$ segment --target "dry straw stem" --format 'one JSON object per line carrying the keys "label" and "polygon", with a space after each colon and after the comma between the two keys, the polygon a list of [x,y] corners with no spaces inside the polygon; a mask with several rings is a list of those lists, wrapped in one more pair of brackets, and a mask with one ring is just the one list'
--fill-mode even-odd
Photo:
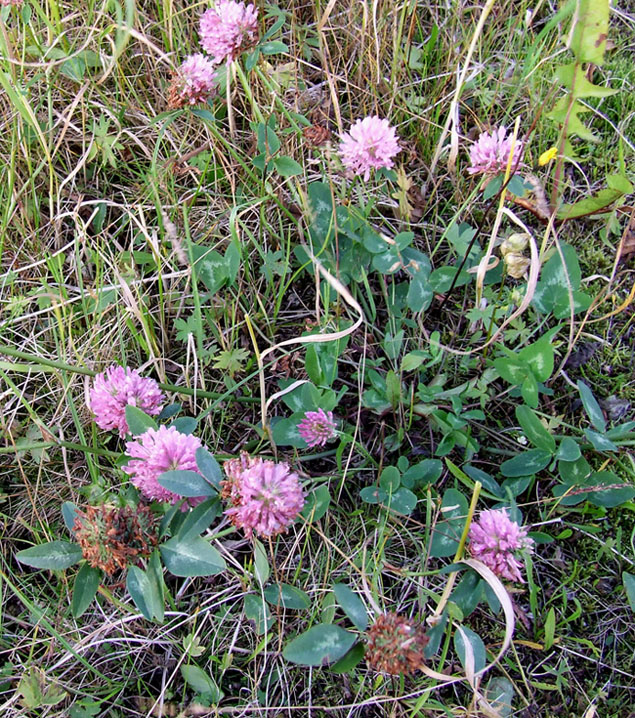
{"label": "dry straw stem", "polygon": [[443,149],[443,145],[451,126],[451,147],[448,162],[448,169],[453,174],[458,153],[459,137],[458,132],[459,102],[465,80],[476,46],[484,27],[486,21],[494,5],[497,0],[488,0],[482,10],[478,23],[471,40],[463,66],[458,76],[457,83],[446,121],[429,168],[429,177],[433,175]]}
{"label": "dry straw stem", "polygon": [[248,329],[250,333],[259,369],[259,373],[261,400],[261,418],[263,430],[267,430],[267,414],[270,403],[277,398],[287,393],[306,381],[298,380],[284,390],[275,393],[267,401],[266,394],[264,367],[264,358],[269,354],[283,347],[298,344],[322,343],[336,340],[352,334],[363,322],[365,317],[362,308],[343,284],[326,270],[314,255],[308,246],[301,245],[313,262],[316,269],[344,301],[358,313],[358,318],[351,327],[336,332],[292,338],[278,343],[260,352],[249,316],[245,315]]}

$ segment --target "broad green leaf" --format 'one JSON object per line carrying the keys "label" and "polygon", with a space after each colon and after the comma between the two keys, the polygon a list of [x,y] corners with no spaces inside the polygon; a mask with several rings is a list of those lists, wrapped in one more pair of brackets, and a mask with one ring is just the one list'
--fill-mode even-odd
{"label": "broad green leaf", "polygon": [[368,614],[365,606],[363,602],[355,592],[347,585],[343,583],[334,583],[333,589],[337,602],[342,609],[358,630],[365,631],[368,627]]}
{"label": "broad green leaf", "polygon": [[325,666],[338,660],[348,652],[356,640],[356,635],[332,624],[317,624],[294,639],[283,649],[283,655],[286,660],[296,664],[312,666]]}
{"label": "broad green leaf", "polygon": [[191,537],[186,540],[182,540],[175,538],[171,539],[159,547],[165,565],[172,574],[181,577],[208,576],[220,573],[227,567],[220,553],[201,537]]}
{"label": "broad green leaf", "polygon": [[223,696],[215,681],[204,671],[198,666],[192,664],[190,665],[182,665],[180,670],[185,681],[200,695],[204,695],[209,702],[215,704],[219,702]]}
{"label": "broad green leaf", "polygon": [[198,536],[204,531],[211,526],[212,522],[220,515],[222,508],[219,496],[215,496],[202,502],[185,514],[183,521],[176,532],[176,536],[182,541],[194,536]]}
{"label": "broad green leaf", "polygon": [[465,618],[473,612],[483,597],[483,593],[480,576],[475,572],[470,570],[463,576],[451,595],[450,600],[459,607]]}
{"label": "broad green leaf", "polygon": [[555,611],[552,605],[545,620],[544,631],[544,650],[546,651],[550,650],[554,643],[556,623]]}
{"label": "broad green leaf", "polygon": [[430,547],[430,557],[439,558],[453,556],[456,552],[463,530],[468,511],[468,503],[466,497],[455,489],[447,489],[443,496],[440,515],[433,529]]}
{"label": "broad green leaf", "polygon": [[493,677],[488,682],[485,692],[485,696],[488,702],[499,718],[511,718],[513,711],[513,701],[515,694],[514,686],[509,679],[502,677]]}
{"label": "broad green leaf", "polygon": [[280,156],[273,159],[273,164],[277,172],[283,177],[291,177],[302,174],[303,170],[301,165],[290,157],[284,156]]}
{"label": "broad green leaf", "polygon": [[388,498],[388,494],[382,489],[373,485],[374,486],[364,487],[360,492],[360,498],[365,502],[371,504],[385,503]]}
{"label": "broad green leaf", "polygon": [[558,464],[558,468],[560,476],[566,483],[581,483],[591,472],[591,467],[583,456],[579,456],[578,459],[572,461],[568,460],[559,460]]}
{"label": "broad green leaf", "polygon": [[518,355],[520,359],[528,364],[537,381],[544,382],[548,380],[553,372],[554,366],[555,351],[550,341],[550,336],[548,335],[521,350]]}
{"label": "broad green leaf", "polygon": [[473,656],[473,672],[477,673],[485,667],[486,663],[486,652],[484,643],[480,637],[470,629],[464,626],[459,626],[454,636],[454,643],[455,649],[464,668],[467,669],[467,655],[466,646],[469,642]]}
{"label": "broad green leaf", "polygon": [[609,16],[609,0],[577,0],[577,9],[574,19],[575,23],[571,37],[569,47],[579,63],[591,63],[599,66],[603,64],[608,34]]}
{"label": "broad green leaf", "polygon": [[269,55],[287,53],[289,50],[288,46],[282,41],[270,41],[262,44],[259,48],[261,53],[265,55]]}
{"label": "broad green leaf", "polygon": [[222,471],[214,456],[205,448],[201,446],[196,451],[195,455],[197,467],[202,475],[218,490],[221,488],[220,483],[223,479]]}
{"label": "broad green leaf", "polygon": [[160,556],[159,551],[155,549],[149,559],[146,574],[151,586],[152,603],[154,616],[159,622],[163,622],[164,618],[164,592],[163,569]]}
{"label": "broad green leaf", "polygon": [[188,435],[193,434],[197,427],[197,422],[196,418],[187,416],[185,417],[179,417],[175,419],[171,422],[170,427],[174,428],[181,433]]}
{"label": "broad green leaf", "polygon": [[327,485],[323,484],[319,486],[306,497],[306,502],[301,514],[302,517],[310,521],[316,521],[322,518],[328,510],[331,499],[330,493]]}
{"label": "broad green leaf", "polygon": [[570,437],[564,437],[561,441],[555,456],[556,459],[568,462],[576,461],[581,455],[580,447],[574,439]]}
{"label": "broad green leaf", "polygon": [[358,642],[340,659],[335,663],[330,666],[329,670],[333,673],[339,674],[351,672],[361,661],[363,659],[365,650],[363,642]]}
{"label": "broad green leaf", "polygon": [[71,502],[66,501],[62,505],[62,515],[66,526],[69,532],[73,533],[73,529],[75,522],[76,517],[78,510],[77,506]]}
{"label": "broad green leaf", "polygon": [[610,451],[615,452],[620,448],[603,434],[588,429],[584,429],[584,435],[597,451],[603,452],[606,451]]}
{"label": "broad green leaf", "polygon": [[382,489],[388,493],[396,491],[400,484],[400,472],[396,467],[390,466],[383,469],[379,480],[379,484]]}
{"label": "broad green leaf", "polygon": [[573,62],[567,65],[561,65],[556,68],[556,75],[558,79],[570,92],[571,96],[575,98],[590,97],[607,97],[616,94],[619,90],[597,86],[588,80],[585,72],[579,63]]}
{"label": "broad green leaf", "polygon": [[79,545],[65,541],[53,541],[48,543],[35,546],[17,553],[16,558],[22,563],[38,569],[45,569],[58,570],[68,568],[82,559],[82,551]]}
{"label": "broad green leaf", "polygon": [[533,410],[524,405],[516,406],[516,416],[525,435],[534,446],[538,448],[553,453],[555,452],[556,444],[554,437],[549,433]]}
{"label": "broad green leaf", "polygon": [[267,582],[271,571],[265,547],[258,539],[253,539],[254,557],[254,574],[257,581],[262,586]]}
{"label": "broad green leaf", "polygon": [[301,610],[307,609],[311,604],[309,596],[303,591],[293,586],[283,583],[281,584],[272,584],[266,587],[263,592],[266,599],[269,603],[275,606],[280,606],[286,609]]}
{"label": "broad green leaf", "polygon": [[501,474],[506,477],[520,477],[533,475],[544,469],[550,463],[552,456],[552,452],[537,448],[523,452],[512,458],[502,463],[500,467]]}
{"label": "broad green leaf", "polygon": [[153,418],[152,418],[136,406],[131,405],[127,405],[125,409],[126,422],[127,422],[130,433],[134,436],[138,436],[144,433],[150,428],[157,429],[157,425]]}
{"label": "broad green leaf", "polygon": [[75,579],[71,604],[71,610],[73,617],[78,618],[83,614],[92,602],[97,592],[102,576],[101,572],[98,568],[92,567],[86,562],[81,567]]}
{"label": "broad green leaf", "polygon": [[197,472],[188,470],[172,470],[161,473],[157,479],[160,485],[179,496],[186,497],[216,496],[218,493],[215,487],[210,484],[202,475]]}
{"label": "broad green leaf", "polygon": [[400,479],[403,486],[409,489],[413,489],[424,485],[433,483],[439,479],[443,470],[443,465],[441,461],[437,459],[424,459],[406,470]]}
{"label": "broad green leaf", "polygon": [[604,433],[606,429],[606,424],[602,410],[589,387],[582,380],[578,380],[577,385],[584,408],[592,424],[599,432]]}
{"label": "broad green leaf", "polygon": [[299,434],[298,425],[302,420],[304,416],[304,412],[290,417],[276,418],[271,424],[273,441],[278,446],[291,446],[297,448],[307,449],[307,441]]}
{"label": "broad green leaf", "polygon": [[407,488],[401,487],[388,498],[388,505],[391,510],[404,515],[410,515],[414,510],[418,500],[416,495]]}
{"label": "broad green leaf", "polygon": [[152,620],[154,613],[154,601],[152,595],[152,587],[146,574],[143,570],[136,566],[131,566],[128,570],[126,581],[126,587],[136,606],[144,617],[148,620]]}
{"label": "broad green leaf", "polygon": [[260,595],[252,594],[246,594],[244,601],[244,611],[247,619],[254,622],[254,625],[257,635],[262,635],[272,626],[274,619],[270,612],[269,608]]}
{"label": "broad green leaf", "polygon": [[441,294],[445,294],[453,284],[453,280],[457,277],[454,287],[459,287],[471,282],[471,275],[465,270],[458,271],[458,267],[444,266],[431,272],[429,279],[429,285],[432,292]]}
{"label": "broad green leaf", "polygon": [[626,594],[631,609],[635,614],[635,575],[629,573],[625,571],[622,574],[622,578],[624,587]]}

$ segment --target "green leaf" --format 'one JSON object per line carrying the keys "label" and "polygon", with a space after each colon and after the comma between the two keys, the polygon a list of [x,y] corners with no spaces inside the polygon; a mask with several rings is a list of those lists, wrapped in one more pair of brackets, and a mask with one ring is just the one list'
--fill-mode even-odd
{"label": "green leaf", "polygon": [[620,448],[604,435],[588,429],[584,429],[584,435],[597,451],[603,452],[608,451],[618,451]]}
{"label": "green leaf", "polygon": [[363,642],[358,642],[340,659],[335,663],[330,666],[330,671],[337,674],[348,673],[354,669],[361,661],[363,659],[365,650]]}
{"label": "green leaf", "polygon": [[186,540],[175,538],[171,539],[159,547],[164,562],[169,571],[176,576],[183,577],[208,576],[217,574],[225,570],[226,564],[220,553],[201,537],[191,537]]}
{"label": "green leaf", "polygon": [[506,477],[521,477],[533,475],[544,469],[550,463],[552,456],[552,452],[537,448],[523,452],[508,460],[502,463],[500,467],[501,474]]}
{"label": "green leaf", "polygon": [[430,556],[434,558],[441,558],[453,556],[456,552],[468,512],[468,502],[464,495],[455,489],[447,489],[443,496],[440,517],[433,529],[430,547]]}
{"label": "green leaf", "polygon": [[318,624],[298,636],[289,643],[283,651],[284,658],[293,663],[311,666],[323,666],[335,662],[348,652],[356,640],[356,635],[332,624]]}
{"label": "green leaf", "polygon": [[302,414],[294,415],[290,417],[276,418],[271,425],[273,442],[278,446],[289,446],[306,449],[307,447],[307,441],[299,434],[298,425],[304,416],[304,411]]}
{"label": "green leaf", "polygon": [[556,444],[554,437],[549,433],[533,410],[524,405],[516,406],[516,416],[525,435],[534,446],[540,449],[553,453],[555,452]]}
{"label": "green leaf", "polygon": [[71,610],[73,617],[78,618],[85,612],[94,599],[102,577],[101,571],[97,568],[91,567],[88,563],[84,563],[77,574],[74,585],[71,606]]}
{"label": "green leaf", "polygon": [[328,487],[324,484],[319,486],[306,497],[306,502],[300,516],[310,521],[316,521],[322,518],[326,513],[329,507],[331,498]]}
{"label": "green leaf", "polygon": [[272,161],[277,172],[283,177],[293,177],[302,174],[303,170],[302,166],[292,158],[287,156],[278,156]]}
{"label": "green leaf", "polygon": [[449,289],[458,273],[458,278],[454,285],[455,288],[465,285],[471,281],[471,276],[467,271],[463,270],[459,272],[457,267],[445,266],[435,270],[430,274],[429,281],[429,285],[432,292],[441,294],[445,294]]}
{"label": "green leaf", "polygon": [[578,380],[577,385],[584,408],[592,424],[599,432],[604,433],[606,429],[606,424],[602,410],[591,390],[582,380]]}
{"label": "green leaf", "polygon": [[256,579],[261,586],[266,583],[270,575],[270,568],[266,551],[264,545],[257,539],[253,539],[254,551],[254,574]]}
{"label": "green leaf", "polygon": [[591,63],[599,66],[603,64],[608,34],[609,16],[609,0],[577,0],[577,7],[574,19],[575,23],[571,37],[569,47],[579,63]]}
{"label": "green leaf", "polygon": [[220,483],[223,479],[222,471],[218,463],[213,455],[208,450],[203,447],[199,447],[196,451],[195,455],[197,467],[202,475],[219,491],[221,488]]}
{"label": "green leaf", "polygon": [[574,439],[570,437],[564,437],[561,441],[555,457],[556,459],[568,462],[576,461],[581,455],[580,447]]}
{"label": "green leaf", "polygon": [[152,586],[145,572],[137,566],[131,566],[128,570],[126,581],[126,587],[136,606],[144,617],[148,620],[152,620],[154,613],[154,601],[152,595]]}
{"label": "green leaf", "polygon": [[544,382],[550,378],[554,368],[555,351],[551,343],[551,333],[523,349],[518,354],[520,359],[528,364],[537,381]]}
{"label": "green leaf", "polygon": [[134,436],[138,436],[144,433],[151,428],[157,430],[157,425],[154,419],[137,407],[129,404],[125,408],[125,414],[130,433]]}
{"label": "green leaf", "polygon": [[556,623],[555,611],[553,607],[551,607],[545,620],[544,631],[544,650],[546,651],[550,650],[554,643]]}
{"label": "green leaf", "polygon": [[490,705],[494,710],[496,715],[500,718],[511,718],[513,711],[513,701],[515,694],[515,689],[510,680],[504,677],[493,677],[488,682],[485,693],[485,697]]}
{"label": "green leaf", "polygon": [[273,605],[282,607],[286,609],[299,610],[307,609],[311,604],[309,596],[303,591],[293,586],[282,583],[280,584],[272,584],[266,587],[263,592],[267,601]]}
{"label": "green leaf", "polygon": [[359,631],[365,631],[368,627],[368,614],[365,606],[363,602],[355,592],[347,585],[343,583],[334,583],[333,589],[337,602],[347,616]]}
{"label": "green leaf", "polygon": [[622,578],[624,587],[626,594],[631,609],[635,614],[635,575],[629,573],[625,571],[622,574]]}
{"label": "green leaf", "polygon": [[373,486],[365,487],[360,491],[360,498],[365,502],[371,504],[385,503],[388,498],[388,494],[382,489],[374,485]]}
{"label": "green leaf", "polygon": [[566,483],[581,483],[591,472],[590,466],[583,456],[579,456],[577,460],[559,460],[558,464],[558,468],[560,476]]}
{"label": "green leaf", "polygon": [[62,515],[66,526],[69,532],[73,533],[73,529],[75,522],[76,517],[78,510],[77,506],[71,502],[66,501],[62,505]]}
{"label": "green leaf", "polygon": [[289,52],[288,46],[284,42],[280,41],[271,41],[262,44],[259,48],[263,55],[269,55],[285,53]]}
{"label": "green leaf", "polygon": [[53,541],[48,543],[35,546],[17,553],[16,558],[22,563],[37,569],[45,569],[58,570],[68,568],[82,559],[82,551],[79,545],[65,541]]}
{"label": "green leaf", "polygon": [[181,672],[184,679],[199,695],[204,695],[211,704],[215,704],[219,702],[223,696],[223,694],[213,679],[204,671],[200,667],[193,665],[181,665]]}
{"label": "green leaf", "polygon": [[556,68],[556,74],[557,78],[569,91],[571,96],[575,98],[588,97],[607,97],[616,94],[618,90],[596,86],[588,80],[585,72],[579,63],[575,61],[567,65],[561,65]]}
{"label": "green leaf", "polygon": [[400,472],[396,467],[388,466],[382,472],[379,481],[379,485],[386,493],[390,493],[396,491],[400,484]]}
{"label": "green leaf", "polygon": [[466,651],[466,644],[470,644],[473,654],[473,669],[476,674],[486,666],[486,653],[485,646],[481,638],[470,629],[464,626],[459,626],[457,631],[454,636],[454,643],[455,649],[465,670],[467,666]]}
{"label": "green leaf", "polygon": [[[215,294],[220,288],[224,286],[227,280],[227,261],[218,251],[206,249],[195,262],[194,266],[196,274],[211,294]],[[196,248],[198,245],[193,245],[192,249]],[[205,249],[199,246],[199,250]]]}
{"label": "green leaf", "polygon": [[443,465],[441,461],[437,459],[425,459],[407,469],[401,478],[401,482],[404,487],[411,489],[433,483],[439,479],[443,470]]}
{"label": "green leaf", "polygon": [[389,497],[388,505],[391,511],[406,515],[410,515],[414,510],[418,500],[416,495],[407,488],[401,487]]}
{"label": "green leaf", "polygon": [[182,524],[179,527],[176,536],[182,541],[201,534],[205,530],[210,527],[213,521],[219,516],[222,508],[219,495],[202,502],[185,514]]}
{"label": "green leaf", "polygon": [[154,616],[159,622],[163,622],[164,618],[164,592],[163,571],[159,551],[155,549],[149,559],[146,574],[151,586],[152,604],[152,608]]}
{"label": "green leaf", "polygon": [[175,419],[171,422],[170,427],[174,428],[181,433],[188,435],[193,434],[197,427],[197,421],[195,417],[179,417]]}
{"label": "green leaf", "polygon": [[216,496],[218,492],[202,475],[194,471],[186,470],[172,470],[164,472],[158,476],[157,480],[160,485],[179,496],[187,497]]}
{"label": "green leaf", "polygon": [[465,618],[473,612],[480,601],[483,597],[483,593],[480,576],[476,572],[469,570],[463,577],[451,595],[450,600],[458,606]]}
{"label": "green leaf", "polygon": [[268,606],[259,595],[251,594],[246,594],[244,601],[244,611],[247,619],[254,622],[257,635],[263,635],[272,625],[274,621]]}

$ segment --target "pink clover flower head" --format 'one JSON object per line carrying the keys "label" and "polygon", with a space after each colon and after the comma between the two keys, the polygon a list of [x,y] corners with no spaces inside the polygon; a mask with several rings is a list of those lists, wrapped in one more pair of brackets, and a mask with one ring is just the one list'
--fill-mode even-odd
{"label": "pink clover flower head", "polygon": [[[168,502],[172,504],[179,502],[183,497],[160,485],[158,479],[163,472],[175,470],[187,470],[199,473],[196,461],[196,450],[201,446],[201,442],[197,437],[179,432],[176,428],[161,426],[157,429],[151,428],[126,444],[126,454],[132,458],[123,469],[131,477],[131,481],[147,499]],[[202,497],[189,497],[184,504],[184,509],[198,504],[206,498]]]}
{"label": "pink clover flower head", "polygon": [[386,119],[382,119],[377,116],[370,116],[363,119],[358,119],[351,127],[348,133],[343,134],[339,147],[339,151],[342,162],[345,167],[356,175],[363,175],[364,182],[369,180],[371,169],[392,168],[394,164],[392,158],[401,150],[395,129]]}
{"label": "pink clover flower head", "polygon": [[[506,128],[501,126],[498,130],[494,129],[491,133],[483,132],[470,148],[469,152],[471,164],[467,171],[473,175],[477,174],[494,175],[505,172],[510,154],[512,150],[512,136],[506,136]],[[517,161],[521,158],[523,149],[522,142],[517,139],[514,149],[514,155],[511,162],[511,169],[514,170]]]}
{"label": "pink clover flower head", "polygon": [[332,411],[325,412],[320,408],[316,411],[307,411],[303,420],[297,426],[300,436],[306,441],[309,448],[317,446],[323,446],[336,436],[336,423],[334,419]]}
{"label": "pink clover flower head", "polygon": [[218,89],[218,79],[212,62],[201,53],[187,57],[173,77],[168,93],[168,105],[171,110],[186,105],[193,105],[203,103],[215,95]]}
{"label": "pink clover flower head", "polygon": [[201,17],[200,24],[200,41],[203,48],[212,58],[213,63],[219,64],[225,61],[230,64],[241,52],[254,44],[256,40],[258,31],[257,18],[257,10],[253,3],[237,2],[233,0],[218,0],[213,8],[208,9]]}
{"label": "pink clover flower head", "polygon": [[305,502],[298,475],[290,469],[289,465],[259,458],[252,458],[243,453],[240,458],[225,463],[224,468],[229,480],[224,483],[223,494],[233,505],[224,512],[236,527],[243,529],[249,539],[255,531],[260,536],[269,537],[286,531],[302,509]]}
{"label": "pink clover flower head", "polygon": [[13,5],[18,6],[22,4],[24,0],[0,0],[0,6],[9,6]]}
{"label": "pink clover flower head", "polygon": [[532,552],[533,548],[533,540],[527,536],[527,530],[509,518],[506,509],[482,511],[478,520],[472,523],[469,530],[469,548],[472,556],[487,565],[497,576],[512,581],[524,583],[521,572],[523,568],[523,562],[518,557],[519,552],[525,551]]}
{"label": "pink clover flower head", "polygon": [[118,365],[114,365],[95,376],[93,385],[89,392],[88,406],[95,416],[95,421],[99,428],[106,430],[118,430],[121,437],[125,436],[129,431],[125,414],[126,406],[130,405],[135,406],[150,415],[159,415],[164,401],[164,395],[156,381],[150,378],[142,377],[137,370],[122,367]]}

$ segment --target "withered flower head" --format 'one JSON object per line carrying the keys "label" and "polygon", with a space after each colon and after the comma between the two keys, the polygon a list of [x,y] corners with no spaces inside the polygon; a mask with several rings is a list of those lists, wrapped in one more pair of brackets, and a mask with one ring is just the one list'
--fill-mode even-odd
{"label": "withered flower head", "polygon": [[424,662],[424,650],[428,641],[424,627],[392,612],[380,615],[368,631],[368,641],[365,655],[368,665],[374,670],[395,675],[400,674],[410,674],[421,668]]}
{"label": "withered flower head", "polygon": [[77,512],[73,529],[77,540],[82,550],[83,556],[92,567],[101,569],[110,576],[118,569],[124,569],[137,558],[148,558],[158,541],[158,526],[154,515],[147,506],[129,507],[120,508],[106,505],[90,506]]}

